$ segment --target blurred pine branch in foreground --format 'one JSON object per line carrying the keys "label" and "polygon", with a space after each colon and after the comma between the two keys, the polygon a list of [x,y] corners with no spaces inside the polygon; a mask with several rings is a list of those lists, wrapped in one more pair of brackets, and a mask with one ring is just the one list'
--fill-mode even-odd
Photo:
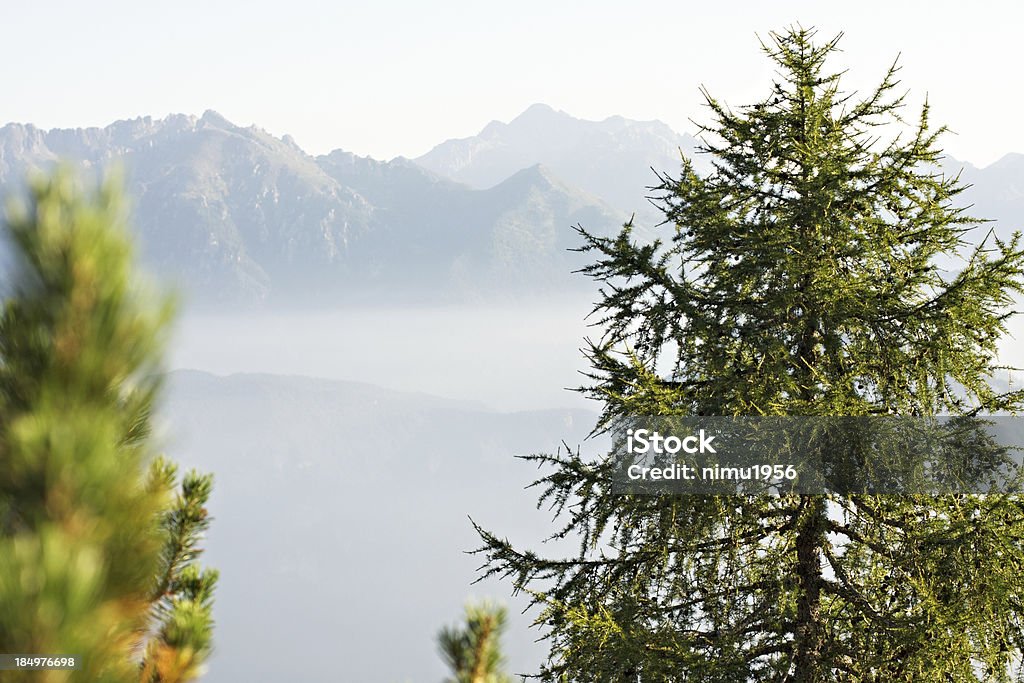
{"label": "blurred pine branch in foreground", "polygon": [[0,318],[0,654],[79,655],[82,667],[74,671],[4,671],[4,681],[105,681],[182,682],[197,678],[211,649],[212,597],[217,572],[198,568],[199,542],[210,521],[205,507],[212,485],[211,476],[188,473],[180,480],[174,465],[156,456],[150,414],[161,387],[163,349],[174,306],[168,298],[149,298],[135,276],[120,183],[110,178],[93,191],[64,167],[49,177],[31,182],[27,204],[9,206],[3,230],[12,257],[6,280],[5,301]]}

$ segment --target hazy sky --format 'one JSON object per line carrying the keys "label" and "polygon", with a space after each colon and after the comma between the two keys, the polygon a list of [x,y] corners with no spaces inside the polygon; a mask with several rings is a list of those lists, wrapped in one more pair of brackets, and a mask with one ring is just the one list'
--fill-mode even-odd
{"label": "hazy sky", "polygon": [[916,103],[928,92],[936,121],[948,124],[957,134],[946,139],[945,149],[959,158],[984,166],[1010,151],[1024,152],[1024,127],[1019,123],[1024,97],[1019,86],[1022,10],[1017,2],[783,2],[575,2],[522,0],[507,3],[369,1],[354,2],[181,0],[159,4],[134,0],[2,0],[0,54],[0,119],[54,127],[103,125],[120,118],[214,109],[240,125],[256,124],[277,135],[290,134],[307,150],[318,154],[337,147],[378,158],[418,156],[443,139],[473,135],[491,119],[510,120],[533,102],[544,102],[581,118],[598,119],[615,114],[638,119],[661,119],[680,131],[693,130],[688,118],[702,119],[698,86],[703,83],[728,103],[743,104],[766,93],[771,71],[754,37],[795,22],[819,27],[823,36],[845,31],[838,67],[851,69],[847,83],[862,90],[875,80],[898,53],[902,53],[903,79]]}

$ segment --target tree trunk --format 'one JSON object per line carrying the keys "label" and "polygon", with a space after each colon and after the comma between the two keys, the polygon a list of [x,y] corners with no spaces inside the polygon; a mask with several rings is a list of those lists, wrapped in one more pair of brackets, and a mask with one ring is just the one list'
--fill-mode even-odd
{"label": "tree trunk", "polygon": [[794,683],[821,683],[827,679],[820,666],[824,638],[820,617],[820,599],[822,580],[822,552],[826,519],[826,508],[824,498],[820,496],[803,496],[798,511],[796,546],[797,563],[796,567],[798,584],[797,619],[795,628],[794,673]]}

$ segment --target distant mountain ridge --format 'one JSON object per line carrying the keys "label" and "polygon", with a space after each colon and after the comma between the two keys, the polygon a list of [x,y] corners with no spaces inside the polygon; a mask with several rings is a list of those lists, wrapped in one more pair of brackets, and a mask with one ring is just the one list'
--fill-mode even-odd
{"label": "distant mountain ridge", "polygon": [[[219,307],[242,305],[321,306],[347,302],[485,300],[593,291],[593,285],[574,273],[585,257],[569,250],[580,242],[572,227],[580,223],[592,231],[611,233],[634,213],[641,238],[662,218],[645,198],[659,171],[671,175],[679,168],[681,152],[690,156],[699,170],[708,171],[708,158],[695,152],[699,141],[656,121],[639,122],[617,117],[588,122],[538,103],[508,123],[491,122],[476,136],[446,141],[416,160],[379,161],[338,150],[318,157],[307,154],[288,136],[277,138],[256,127],[242,128],[210,110],[200,117],[180,115],[119,121],[103,128],[41,130],[31,125],[9,124],[0,129],[0,194],[18,190],[26,171],[69,158],[94,169],[118,160],[127,167],[142,255],[158,274],[184,287],[189,302]],[[994,230],[1002,236],[1024,225],[1024,154],[1011,154],[981,169],[946,157],[943,168],[973,185],[960,198],[976,217],[995,219]]]}
{"label": "distant mountain ridge", "polygon": [[143,257],[161,275],[185,285],[192,300],[214,305],[268,303],[323,305],[347,301],[430,299],[455,300],[543,293],[584,283],[571,273],[579,264],[579,256],[567,250],[577,244],[572,226],[581,222],[596,230],[613,230],[626,218],[598,199],[562,183],[541,167],[523,170],[498,186],[482,192],[440,177],[406,160],[383,162],[338,151],[317,158],[307,154],[288,137],[278,139],[257,128],[236,126],[213,111],[199,118],[174,115],[160,121],[147,118],[118,122],[105,128],[43,131],[30,125],[9,124],[0,130],[0,187],[16,191],[28,169],[50,166],[59,159],[72,159],[92,169],[118,161],[126,166]]}
{"label": "distant mountain ridge", "polygon": [[658,182],[654,171],[673,173],[680,167],[680,151],[693,158],[699,169],[706,170],[707,165],[703,158],[694,154],[699,140],[687,134],[679,134],[660,121],[633,121],[616,115],[601,121],[581,120],[543,104],[535,104],[508,123],[492,121],[476,136],[443,142],[415,161],[427,169],[477,188],[491,187],[521,168],[537,163],[546,165],[560,178],[601,198],[625,213],[651,214],[654,210],[645,199],[646,189]]}
{"label": "distant mountain ridge", "polygon": [[961,171],[961,180],[970,186],[963,194],[964,204],[974,205],[969,214],[975,217],[994,221],[997,233],[1005,237],[1013,230],[1024,230],[1024,154],[1016,153],[1008,153],[990,165],[981,168],[950,158],[946,160],[945,166],[948,172]]}

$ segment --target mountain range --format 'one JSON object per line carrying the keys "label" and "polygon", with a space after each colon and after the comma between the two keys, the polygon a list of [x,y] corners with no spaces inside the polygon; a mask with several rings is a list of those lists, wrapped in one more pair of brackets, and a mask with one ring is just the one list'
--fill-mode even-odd
{"label": "mountain range", "polygon": [[237,127],[212,111],[199,118],[173,115],[161,120],[146,118],[119,122],[102,129],[42,130],[30,125],[9,124],[0,130],[0,186],[15,192],[27,171],[69,158],[88,168],[105,167],[115,160],[126,167],[141,252],[149,268],[185,290],[193,303],[216,305],[251,303],[324,305],[382,299],[462,299],[506,293],[558,291],[578,280],[570,274],[580,262],[568,249],[576,245],[575,223],[606,232],[623,222],[624,216],[604,202],[564,183],[539,163],[518,170],[494,187],[479,191],[442,177],[404,159],[383,162],[338,151],[317,158],[303,152],[289,137],[276,138],[259,129]]}
{"label": "mountain range", "polygon": [[[195,306],[322,306],[350,302],[485,300],[495,297],[517,298],[592,290],[592,285],[572,272],[584,263],[573,226],[581,224],[592,232],[611,233],[633,214],[641,228],[656,225],[659,214],[645,197],[657,180],[656,171],[671,174],[678,168],[680,152],[693,158],[699,172],[709,168],[706,156],[695,153],[699,141],[656,121],[633,121],[619,117],[587,122],[543,105],[533,105],[509,123],[492,121],[476,136],[443,142],[418,159],[375,160],[338,150],[322,156],[308,155],[288,135],[278,138],[256,127],[239,127],[211,110],[199,117],[181,115],[120,121],[103,128],[41,130],[30,124],[9,124],[0,129],[0,192],[17,194],[26,172],[67,158],[93,170],[118,162],[126,168],[140,250],[149,268],[181,290]],[[977,216],[995,219],[997,233],[1024,224],[1024,155],[1012,154],[983,169],[947,157],[943,166],[973,185],[961,196]]]}
{"label": "mountain range", "polygon": [[680,152],[693,159],[698,171],[707,171],[711,167],[704,156],[696,154],[698,140],[687,134],[679,134],[660,121],[632,121],[616,115],[601,121],[581,120],[543,104],[534,104],[509,123],[491,121],[477,136],[445,141],[414,161],[422,167],[475,188],[493,187],[520,169],[539,162],[573,185],[609,203],[625,213],[649,219],[657,214],[647,198],[649,187],[657,183],[656,172],[672,174],[680,167]]}

